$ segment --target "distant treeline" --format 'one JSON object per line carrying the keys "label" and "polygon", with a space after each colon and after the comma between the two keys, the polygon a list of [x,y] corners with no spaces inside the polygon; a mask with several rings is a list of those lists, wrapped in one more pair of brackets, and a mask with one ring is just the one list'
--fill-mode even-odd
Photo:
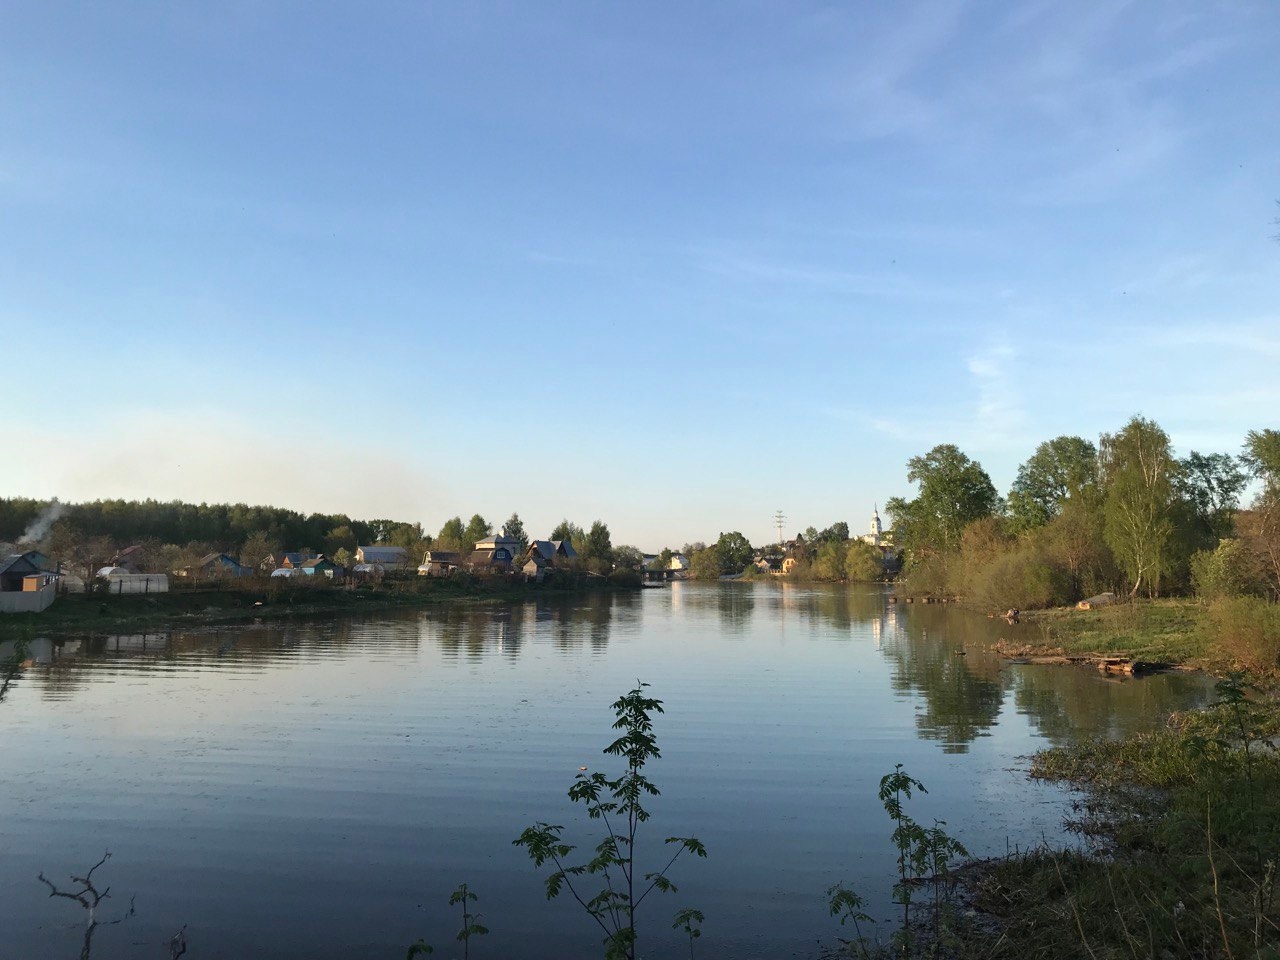
{"label": "distant treeline", "polygon": [[[135,545],[144,546],[147,563],[156,570],[172,571],[194,563],[211,552],[227,553],[249,567],[283,551],[320,551],[341,564],[350,564],[359,545],[378,544],[403,547],[416,565],[427,549],[469,554],[478,541],[495,533],[495,526],[477,513],[464,522],[460,516],[446,520],[436,535],[427,534],[420,523],[386,519],[358,520],[343,514],[306,514],[279,507],[229,504],[112,500],[72,503],[21,498],[0,498],[0,542],[37,546],[71,570],[88,574],[111,561],[118,550]],[[550,532],[548,539],[570,541],[579,555],[575,566],[604,575],[618,568],[638,570],[644,559],[635,547],[613,545],[608,525],[598,519],[586,529],[565,519]],[[517,542],[521,551],[531,540],[515,512],[497,531]]]}
{"label": "distant treeline", "polygon": [[121,547],[135,542],[154,541],[166,544],[202,543],[233,552],[257,533],[291,549],[306,545],[321,550],[333,531],[345,528],[353,542],[368,543],[414,525],[386,519],[356,520],[344,514],[305,514],[284,508],[241,504],[195,504],[178,501],[101,500],[67,504],[19,497],[0,499],[0,541],[17,542],[21,540],[42,541],[55,529],[81,539],[102,537]]}
{"label": "distant treeline", "polygon": [[[1251,596],[1264,603],[1280,598],[1280,430],[1249,431],[1240,454],[1190,452],[1178,458],[1166,432],[1153,421],[1136,416],[1116,432],[1103,434],[1097,444],[1077,436],[1062,436],[1042,443],[1021,467],[1008,495],[1001,497],[980,464],[952,445],[942,444],[908,462],[908,480],[919,488],[915,498],[894,498],[885,505],[893,521],[895,544],[905,552],[907,589],[913,593],[957,595],[989,609],[1042,607],[1069,603],[1103,591],[1150,597],[1193,593],[1208,600]],[[1246,510],[1240,503],[1252,480],[1262,488]]]}

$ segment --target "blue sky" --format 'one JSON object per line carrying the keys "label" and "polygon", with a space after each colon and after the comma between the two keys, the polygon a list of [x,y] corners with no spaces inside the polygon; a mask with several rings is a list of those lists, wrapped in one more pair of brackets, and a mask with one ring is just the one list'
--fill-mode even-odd
{"label": "blue sky", "polygon": [[1140,411],[1164,424],[1180,450],[1237,450],[1246,429],[1276,424],[1280,406],[1280,246],[1273,241],[1280,191],[1280,4],[1172,0],[1148,3],[659,4],[445,3],[8,4],[0,15],[0,352],[15,403],[0,432],[0,494],[242,500],[439,524],[451,514],[521,515],[536,534],[562,517],[608,520],[616,540],[652,549],[737,529],[763,542],[778,508],[799,528],[844,519],[862,528],[872,503],[906,491],[905,459],[951,441],[982,462],[1002,491],[1038,441],[1066,432],[1093,438]]}

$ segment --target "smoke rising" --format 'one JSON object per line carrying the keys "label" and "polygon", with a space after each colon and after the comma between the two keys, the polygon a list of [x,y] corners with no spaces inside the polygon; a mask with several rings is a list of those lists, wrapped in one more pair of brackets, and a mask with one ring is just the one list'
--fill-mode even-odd
{"label": "smoke rising", "polygon": [[38,543],[44,540],[52,526],[62,515],[67,507],[55,498],[46,507],[32,522],[18,539],[18,543]]}

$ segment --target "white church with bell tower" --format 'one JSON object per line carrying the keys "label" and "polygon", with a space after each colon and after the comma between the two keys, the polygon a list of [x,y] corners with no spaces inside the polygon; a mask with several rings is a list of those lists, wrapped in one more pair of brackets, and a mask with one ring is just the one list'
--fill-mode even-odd
{"label": "white church with bell tower", "polygon": [[870,522],[869,533],[865,534],[858,538],[862,541],[887,552],[891,550],[893,541],[892,531],[884,531],[878,512],[878,504],[874,504],[873,509],[873,514]]}

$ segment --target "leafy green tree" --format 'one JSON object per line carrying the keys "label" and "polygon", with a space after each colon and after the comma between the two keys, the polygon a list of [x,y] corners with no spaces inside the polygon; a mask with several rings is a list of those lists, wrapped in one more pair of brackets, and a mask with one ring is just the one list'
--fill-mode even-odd
{"label": "leafy green tree", "polygon": [[879,580],[884,574],[883,560],[878,550],[870,544],[857,540],[849,542],[845,558],[845,576],[848,580],[859,582]]}
{"label": "leafy green tree", "polygon": [[665,570],[669,569],[673,553],[669,548],[665,548],[658,554],[656,559],[650,564],[650,569],[659,570]]}
{"label": "leafy green tree", "polygon": [[893,519],[895,541],[907,550],[915,552],[949,551],[958,547],[962,530],[971,521],[996,514],[1000,500],[989,477],[978,462],[972,460],[952,444],[942,444],[923,455],[908,460],[908,480],[919,485],[918,496],[910,502],[899,496],[886,502],[886,511]]}
{"label": "leafy green tree", "polygon": [[1173,531],[1174,476],[1177,470],[1168,435],[1154,422],[1135,415],[1117,434],[1104,434],[1101,439],[1100,460],[1105,491],[1104,512],[1104,535],[1131,586],[1130,594],[1135,596],[1144,585],[1152,596],[1158,591],[1161,578],[1171,566],[1170,550]]}
{"label": "leafy green tree", "polygon": [[358,545],[356,535],[350,525],[344,524],[330,530],[321,543],[322,548],[326,555],[333,556],[340,549],[346,549],[353,552]]}
{"label": "leafy green tree", "polygon": [[1114,557],[1104,535],[1104,516],[1102,505],[1094,502],[1094,498],[1071,498],[1064,503],[1060,512],[1042,531],[1047,550],[1061,560],[1071,579],[1073,593],[1078,597],[1090,596],[1110,587],[1116,573]]}
{"label": "leafy green tree", "polygon": [[421,560],[426,549],[431,542],[430,538],[426,536],[420,524],[416,523],[402,523],[394,522],[383,528],[382,535],[384,544],[403,548],[408,556],[415,564]]}
{"label": "leafy green tree", "polygon": [[522,551],[528,546],[529,540],[525,530],[524,526],[517,513],[513,513],[503,526],[503,535],[509,538],[515,539],[519,544],[520,551]]}
{"label": "leafy green tree", "polygon": [[1255,557],[1258,568],[1263,571],[1273,600],[1280,600],[1280,431],[1271,429],[1249,431],[1241,459],[1252,476],[1262,481],[1263,489],[1254,502],[1246,520],[1242,518],[1241,537]]}
{"label": "leafy green tree", "polygon": [[1250,430],[1246,435],[1246,440],[1241,460],[1251,475],[1262,480],[1267,487],[1275,489],[1280,488],[1280,430],[1270,429]]}
{"label": "leafy green tree", "polygon": [[[626,770],[613,780],[602,772],[580,773],[569,791],[570,800],[584,805],[590,820],[603,822],[606,833],[588,862],[572,865],[566,861],[577,847],[563,841],[563,827],[541,821],[526,829],[513,844],[524,847],[537,868],[549,862],[555,869],[546,879],[547,898],[553,899],[566,889],[605,934],[606,960],[636,960],[639,936],[636,920],[637,910],[652,892],[673,892],[677,889],[666,874],[683,852],[706,858],[706,847],[695,837],[668,837],[665,842],[676,850],[660,870],[641,873],[635,862],[638,828],[652,816],[644,804],[646,798],[659,796],[659,791],[643,771],[648,762],[660,756],[651,716],[662,711],[662,701],[645,696],[646,683],[639,683],[612,705],[620,735],[603,753],[626,759]],[[593,896],[583,886],[590,877],[600,877],[604,886]],[[687,908],[677,914],[677,924],[691,918]]]}
{"label": "leafy green tree", "polygon": [[568,541],[576,546],[586,539],[582,528],[566,519],[564,519],[554,528],[549,538],[554,541]]}
{"label": "leafy green tree", "polygon": [[644,567],[644,556],[640,550],[634,546],[625,545],[614,548],[613,553],[613,560],[615,567],[619,569],[639,571]]}
{"label": "leafy green tree", "polygon": [[716,580],[720,577],[723,566],[717,548],[713,546],[695,552],[690,558],[690,577],[695,580]]}
{"label": "leafy green tree", "polygon": [[265,531],[256,531],[245,540],[239,552],[239,561],[242,565],[255,568],[270,555],[277,555],[280,549],[280,544]]}
{"label": "leafy green tree", "polygon": [[1062,506],[1069,497],[1089,496],[1096,490],[1098,469],[1097,448],[1091,442],[1075,436],[1060,436],[1040,444],[1032,456],[1020,467],[1007,501],[1011,530],[1015,534],[1047,524],[1061,512]]}
{"label": "leafy green tree", "polygon": [[584,547],[581,551],[582,558],[589,562],[612,564],[612,548],[610,532],[608,526],[600,520],[595,520],[583,540]]}
{"label": "leafy green tree", "polygon": [[1248,478],[1239,460],[1227,453],[1203,454],[1193,451],[1179,461],[1176,477],[1176,491],[1191,509],[1198,532],[1213,547],[1219,539],[1232,536],[1234,529],[1234,515]]}
{"label": "leafy green tree", "polygon": [[460,517],[454,517],[445,522],[433,543],[434,548],[443,551],[455,551],[470,550],[475,542],[466,543],[466,527]]}
{"label": "leafy green tree", "polygon": [[817,540],[824,542],[842,542],[849,540],[849,528],[847,522],[843,521],[838,521],[817,534]]}
{"label": "leafy green tree", "polygon": [[727,533],[721,533],[717,542],[716,547],[721,566],[719,571],[724,574],[741,573],[746,566],[751,562],[753,554],[753,547],[742,533],[735,531]]}
{"label": "leafy green tree", "polygon": [[841,541],[827,540],[819,543],[812,567],[811,573],[818,580],[835,582],[845,579],[845,562],[847,550],[847,544]]}
{"label": "leafy green tree", "polygon": [[493,527],[480,515],[475,513],[469,521],[463,534],[464,549],[472,550],[475,544],[491,535]]}
{"label": "leafy green tree", "polygon": [[801,535],[804,541],[810,544],[814,544],[820,539],[820,533],[815,526],[809,525]]}

